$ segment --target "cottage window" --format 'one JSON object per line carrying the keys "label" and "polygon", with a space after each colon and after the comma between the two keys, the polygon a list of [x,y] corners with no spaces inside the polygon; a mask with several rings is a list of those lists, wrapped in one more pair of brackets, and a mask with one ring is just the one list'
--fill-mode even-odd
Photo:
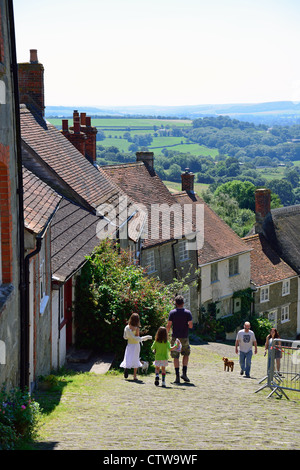
{"label": "cottage window", "polygon": [[260,289],[260,301],[261,303],[269,301],[269,286],[265,287],[264,287]]}
{"label": "cottage window", "polygon": [[284,296],[290,294],[290,280],[284,280],[282,283],[282,296]]}
{"label": "cottage window", "polygon": [[218,281],[218,265],[219,264],[215,263],[211,265],[211,283]]}
{"label": "cottage window", "polygon": [[233,258],[229,259],[229,276],[232,276],[238,274],[239,270],[239,268],[238,257]]}
{"label": "cottage window", "polygon": [[146,259],[147,273],[152,273],[156,271],[155,263],[155,259],[154,252],[153,250],[148,252],[146,252]]}
{"label": "cottage window", "polygon": [[268,319],[274,328],[277,328],[277,309],[275,309],[268,312]]}
{"label": "cottage window", "polygon": [[289,321],[289,305],[286,305],[281,307],[281,323],[284,323]]}
{"label": "cottage window", "polygon": [[187,242],[185,241],[181,241],[179,244],[179,260],[182,262],[189,259],[189,253],[187,247]]}

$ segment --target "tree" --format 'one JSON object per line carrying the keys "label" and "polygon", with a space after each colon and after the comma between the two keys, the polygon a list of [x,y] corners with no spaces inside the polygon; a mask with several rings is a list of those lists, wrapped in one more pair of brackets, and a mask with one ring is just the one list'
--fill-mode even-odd
{"label": "tree", "polygon": [[171,182],[172,181],[180,181],[182,171],[180,166],[176,164],[172,164],[169,169],[169,172],[168,176]]}
{"label": "tree", "polygon": [[235,180],[223,184],[218,187],[215,192],[215,195],[218,196],[221,194],[226,194],[237,201],[240,208],[243,209],[249,209],[253,211],[255,210],[255,187],[253,183],[246,181]]}
{"label": "tree", "polygon": [[293,192],[293,188],[290,182],[289,182],[285,180],[273,179],[275,180],[271,180],[268,184],[268,188],[273,192],[278,195],[283,205],[286,206],[293,205],[295,202],[295,197]]}

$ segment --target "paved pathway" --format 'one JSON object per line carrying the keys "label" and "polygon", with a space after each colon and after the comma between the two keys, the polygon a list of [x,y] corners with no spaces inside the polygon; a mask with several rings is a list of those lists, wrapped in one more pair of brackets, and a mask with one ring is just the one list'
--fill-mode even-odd
{"label": "paved pathway", "polygon": [[[54,429],[49,422],[47,441],[40,443],[40,448],[45,449],[50,447],[56,450],[187,450],[255,450],[300,449],[299,421],[300,399],[296,400],[274,397],[266,398],[270,391],[266,389],[256,393],[260,386],[259,381],[266,373],[266,360],[263,356],[261,347],[258,356],[253,356],[251,380],[240,376],[238,362],[233,346],[211,343],[206,345],[193,345],[188,374],[191,380],[190,384],[175,385],[171,383],[174,379],[174,369],[170,362],[166,388],[155,387],[153,374],[142,376],[140,381],[126,380],[121,376],[99,374],[99,391],[97,395],[89,393],[88,384],[84,395],[77,396],[70,394],[63,395],[62,400],[66,405],[71,401],[76,401],[78,413],[68,417]],[[223,355],[235,360],[235,368],[233,372],[224,372],[222,359]]]}

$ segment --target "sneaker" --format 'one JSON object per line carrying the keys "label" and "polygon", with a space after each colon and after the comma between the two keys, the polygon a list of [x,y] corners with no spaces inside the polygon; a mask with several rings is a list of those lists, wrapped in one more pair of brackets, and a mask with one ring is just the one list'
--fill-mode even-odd
{"label": "sneaker", "polygon": [[128,369],[125,368],[124,373],[124,378],[128,378]]}
{"label": "sneaker", "polygon": [[182,374],[181,377],[185,382],[190,382],[190,379],[186,376],[188,375]]}
{"label": "sneaker", "polygon": [[166,384],[163,380],[162,384],[162,388],[163,386],[165,389],[166,385]]}
{"label": "sneaker", "polygon": [[244,373],[244,371],[242,369],[240,372],[240,375],[243,375]]}
{"label": "sneaker", "polygon": [[154,382],[157,387],[159,384],[159,378],[157,375],[155,378],[155,382]]}

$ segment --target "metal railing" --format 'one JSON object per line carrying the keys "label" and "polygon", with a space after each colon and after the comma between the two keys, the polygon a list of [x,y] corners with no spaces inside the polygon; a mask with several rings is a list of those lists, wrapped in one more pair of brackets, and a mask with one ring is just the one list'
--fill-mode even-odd
{"label": "metal railing", "polygon": [[271,389],[271,391],[268,398],[274,394],[278,395],[281,398],[283,394],[288,399],[285,390],[297,391],[300,392],[300,341],[281,339],[274,339],[272,343],[271,349],[268,354],[268,363],[267,374],[259,383],[267,380],[266,384],[258,389],[255,393],[267,387]]}

